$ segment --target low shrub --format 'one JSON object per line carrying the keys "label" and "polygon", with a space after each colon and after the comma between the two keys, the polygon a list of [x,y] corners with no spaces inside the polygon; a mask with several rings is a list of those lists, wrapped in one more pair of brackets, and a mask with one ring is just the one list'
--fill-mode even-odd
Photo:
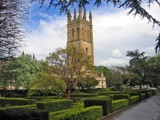
{"label": "low shrub", "polygon": [[120,109],[129,105],[129,103],[128,99],[122,99],[118,100],[112,101],[112,110],[115,111]]}
{"label": "low shrub", "polygon": [[7,110],[11,110],[24,109],[35,109],[36,108],[36,104],[30,104],[32,105],[28,105],[14,106],[10,106],[2,108],[0,108],[0,111]]}
{"label": "low shrub", "polygon": [[109,91],[107,92],[100,92],[99,95],[104,95],[117,94],[126,94],[122,91]]}
{"label": "low shrub", "polygon": [[49,113],[46,111],[40,110],[35,107],[37,105],[27,105],[23,106],[14,106],[5,108],[1,108],[0,111],[0,120],[48,120]]}
{"label": "low shrub", "polygon": [[0,90],[0,96],[7,97],[23,97],[27,96],[28,91],[26,90]]}
{"label": "low shrub", "polygon": [[49,111],[49,112],[61,110],[68,109],[73,107],[73,101],[72,100],[62,99],[57,99],[53,100],[41,101],[37,102],[37,108],[40,109]]}
{"label": "low shrub", "polygon": [[51,96],[32,96],[28,97],[25,98],[29,99],[35,99],[39,101],[39,100],[48,99],[61,99],[63,97]]}
{"label": "low shrub", "polygon": [[109,95],[112,99],[112,100],[125,99],[130,99],[130,95],[128,94],[111,94],[113,95]]}
{"label": "low shrub", "polygon": [[98,97],[86,99],[84,101],[84,107],[97,106],[102,106],[103,110],[103,114],[104,116],[107,115],[112,112],[112,101],[109,97],[105,96],[104,97],[102,96],[103,97]]}
{"label": "low shrub", "polygon": [[72,94],[69,96],[74,97],[78,97],[82,98],[87,97],[95,97],[99,95],[97,94]]}
{"label": "low shrub", "polygon": [[153,94],[153,92],[152,91],[148,91],[147,94],[147,96],[148,98],[152,96]]}
{"label": "low shrub", "polygon": [[157,90],[152,90],[154,96],[155,94],[156,96]]}
{"label": "low shrub", "polygon": [[10,106],[24,105],[32,104],[36,103],[36,100],[34,99],[30,99],[16,98],[0,98],[0,105],[1,107]]}
{"label": "low shrub", "polygon": [[65,111],[61,111],[56,113],[50,113],[49,118],[49,120],[96,120],[101,117],[103,116],[103,114],[102,107],[100,106],[91,106],[93,107],[84,108],[78,109],[80,108],[75,109],[71,109],[66,111],[65,109]]}
{"label": "low shrub", "polygon": [[83,108],[84,106],[84,104],[82,103],[74,103],[73,106],[73,108],[81,108],[79,107]]}
{"label": "low shrub", "polygon": [[146,93],[141,93],[141,98],[142,100],[146,98]]}
{"label": "low shrub", "polygon": [[98,94],[85,94],[87,93],[83,94],[82,93],[80,94],[71,94],[71,98],[73,101],[74,102],[83,102],[85,98],[96,97],[98,97]]}
{"label": "low shrub", "polygon": [[140,101],[140,97],[138,96],[132,96],[131,98],[130,96],[131,104],[132,104],[136,103]]}
{"label": "low shrub", "polygon": [[73,100],[73,102],[83,102],[85,98],[77,97],[71,97],[71,100]]}

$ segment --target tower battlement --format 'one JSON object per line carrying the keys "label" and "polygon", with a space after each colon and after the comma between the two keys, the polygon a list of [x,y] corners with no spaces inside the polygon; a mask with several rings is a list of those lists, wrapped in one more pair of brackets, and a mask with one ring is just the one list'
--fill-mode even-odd
{"label": "tower battlement", "polygon": [[[74,11],[73,18],[70,12],[69,10],[68,13],[67,17],[68,19],[67,24],[71,24],[79,22],[83,22],[81,23],[86,24],[90,26],[91,25],[92,27],[92,14],[90,11],[89,15],[89,19],[88,21],[86,15],[86,11],[85,9],[83,13],[82,14],[82,10],[80,8],[77,16],[77,12],[75,8]],[[81,15],[83,14],[83,16]]]}

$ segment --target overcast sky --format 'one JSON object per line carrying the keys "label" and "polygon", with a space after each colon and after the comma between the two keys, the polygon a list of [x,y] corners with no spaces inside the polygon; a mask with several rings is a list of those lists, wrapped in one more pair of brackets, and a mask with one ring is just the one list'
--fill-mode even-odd
{"label": "overcast sky", "polygon": [[[115,9],[111,7],[110,8],[104,7],[100,7],[99,9],[95,8],[87,10],[87,17],[90,10],[92,11],[93,21],[94,52],[95,60],[95,65],[102,65],[106,66],[119,65],[124,65],[128,64],[129,58],[126,57],[126,51],[131,50],[139,49],[141,53],[144,51],[149,56],[155,55],[154,47],[155,45],[155,38],[158,36],[160,29],[158,26],[152,27],[152,23],[148,23],[147,19],[141,19],[139,16],[135,17],[132,15],[127,15],[128,10],[120,9]],[[55,9],[45,10],[39,10],[38,6],[31,5],[30,15],[27,24],[31,31],[28,36],[26,40],[26,46],[21,49],[23,51],[30,54],[35,54],[37,59],[44,59],[49,53],[54,51],[55,49],[60,47],[63,48],[66,46],[67,38],[67,28],[66,30],[67,19],[65,15],[59,15],[57,11],[51,12]],[[150,9],[146,8],[154,17],[160,20],[160,16],[159,12],[160,10],[160,6],[152,5]]]}

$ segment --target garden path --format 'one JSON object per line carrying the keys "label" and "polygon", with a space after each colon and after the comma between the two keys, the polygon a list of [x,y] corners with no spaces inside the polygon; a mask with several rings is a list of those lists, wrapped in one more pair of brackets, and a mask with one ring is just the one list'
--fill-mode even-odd
{"label": "garden path", "polygon": [[102,120],[160,120],[160,93],[156,94],[158,95],[153,96],[150,98],[144,100],[139,103],[138,103],[133,106],[114,114],[107,117]]}

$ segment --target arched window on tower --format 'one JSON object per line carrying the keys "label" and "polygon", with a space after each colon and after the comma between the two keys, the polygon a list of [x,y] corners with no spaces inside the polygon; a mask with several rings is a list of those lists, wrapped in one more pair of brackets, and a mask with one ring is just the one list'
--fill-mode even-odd
{"label": "arched window on tower", "polygon": [[86,48],[86,55],[88,55],[88,48]]}
{"label": "arched window on tower", "polygon": [[79,28],[77,26],[77,39],[79,39]]}
{"label": "arched window on tower", "polygon": [[81,39],[85,40],[85,36],[84,33],[85,35],[84,28],[82,28],[82,29],[82,36],[83,38]]}
{"label": "arched window on tower", "polygon": [[87,41],[90,42],[89,30],[87,30]]}
{"label": "arched window on tower", "polygon": [[74,29],[72,29],[72,40],[74,40]]}

